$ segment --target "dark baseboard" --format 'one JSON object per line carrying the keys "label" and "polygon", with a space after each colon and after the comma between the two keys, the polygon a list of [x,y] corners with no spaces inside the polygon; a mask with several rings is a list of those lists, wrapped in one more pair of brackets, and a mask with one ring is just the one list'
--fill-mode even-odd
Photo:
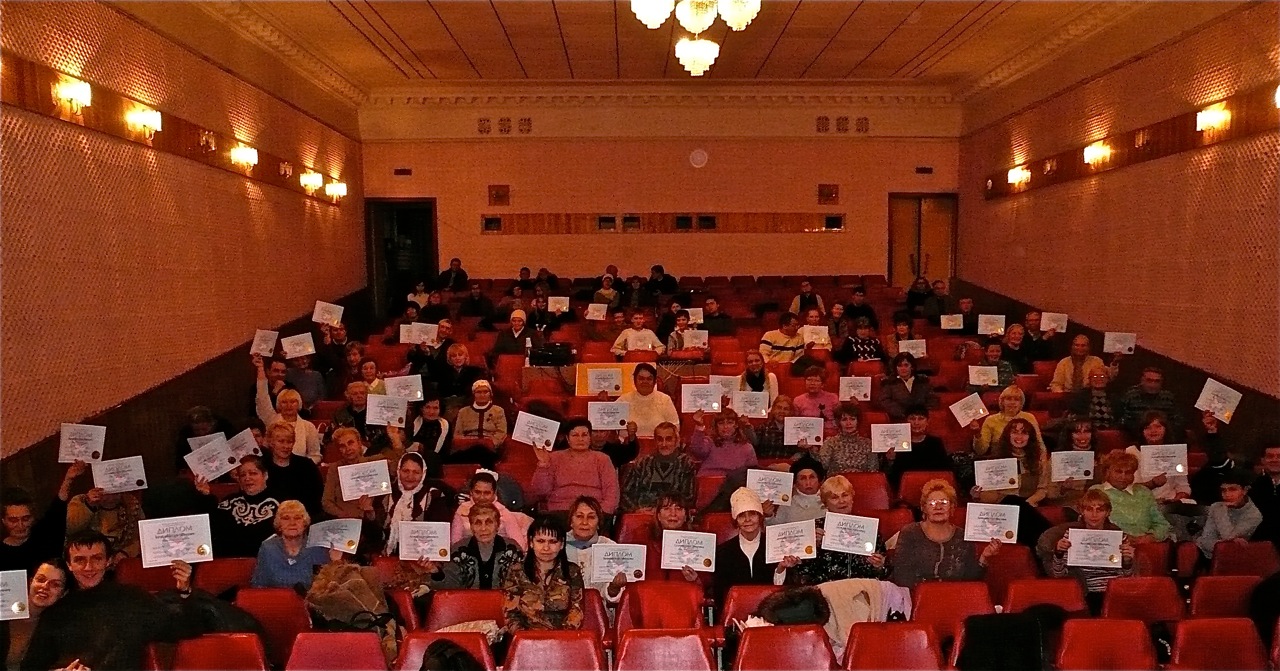
{"label": "dark baseboard", "polygon": [[[1135,385],[1145,367],[1160,367],[1165,372],[1165,388],[1171,391],[1179,401],[1190,426],[1198,411],[1193,407],[1208,376],[1242,393],[1242,399],[1231,424],[1225,425],[1222,431],[1233,453],[1253,459],[1267,446],[1280,445],[1280,399],[1170,358],[1139,347],[1135,354],[1127,356],[1122,362],[1117,388],[1122,389]],[[958,278],[953,280],[952,295],[972,297],[980,313],[1007,314],[1010,323],[1022,321],[1027,311],[1039,308]],[[1078,334],[1090,336],[1096,354],[1100,351],[1104,333],[1070,321],[1067,334],[1055,345],[1065,357],[1070,338]]]}
{"label": "dark baseboard", "polygon": [[[174,447],[189,408],[199,405],[208,406],[217,414],[237,425],[251,417],[254,374],[249,361],[251,338],[235,348],[102,412],[78,421],[107,427],[107,454],[112,458],[143,455],[151,484],[159,484],[175,476]],[[57,463],[59,436],[55,433],[3,460],[0,482],[6,491],[16,486],[26,490],[42,503],[53,497],[66,467]],[[349,338],[362,340],[372,327],[372,306],[367,290],[362,289],[334,302],[344,306],[344,321],[349,325]],[[313,328],[310,311],[277,329],[284,335],[303,333]],[[73,490],[73,494],[80,493],[92,486],[90,476],[85,475]]]}

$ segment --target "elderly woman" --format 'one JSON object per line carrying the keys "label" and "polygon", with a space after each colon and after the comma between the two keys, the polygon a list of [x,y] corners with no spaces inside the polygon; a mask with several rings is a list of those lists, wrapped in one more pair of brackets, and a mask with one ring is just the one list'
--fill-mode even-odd
{"label": "elderly woman", "polygon": [[[754,467],[758,464],[755,449],[749,441],[736,412],[727,408],[715,415],[707,415],[700,410],[693,415],[694,431],[690,439],[690,455],[702,462],[696,475],[725,475],[742,469]],[[707,417],[714,418],[708,423]]]}
{"label": "elderly woman", "polygon": [[390,494],[375,500],[375,516],[382,524],[385,539],[384,554],[391,557],[398,553],[400,522],[424,521],[451,522],[455,493],[440,481],[427,479],[426,464],[421,454],[409,452],[399,458],[392,480]]}
{"label": "elderly woman", "polygon": [[587,496],[599,501],[604,514],[612,515],[618,508],[620,493],[617,471],[606,454],[591,449],[591,425],[585,418],[574,418],[565,423],[566,441],[570,449],[551,452],[540,448],[534,450],[538,463],[532,479],[532,489],[535,497],[543,502],[545,510],[555,512],[570,511],[579,497]]}
{"label": "elderly woman", "polygon": [[722,604],[730,588],[735,585],[752,584],[764,584],[783,585],[786,579],[788,569],[795,567],[799,562],[799,557],[788,555],[778,564],[766,564],[765,559],[764,514],[762,501],[755,492],[744,487],[735,491],[730,498],[731,513],[738,534],[717,546],[714,573],[714,592],[716,600]]}
{"label": "elderly woman", "polygon": [[[820,547],[815,558],[800,563],[795,569],[792,582],[803,585],[815,585],[830,581],[854,578],[863,578],[881,580],[886,579],[889,573],[882,543],[878,543],[876,552],[865,556],[821,548],[821,540],[824,534],[825,518],[816,519],[818,543]],[[854,488],[847,478],[837,474],[821,484],[821,497],[827,512],[849,515],[853,514],[853,502]]]}
{"label": "elderly woman", "polygon": [[282,421],[292,425],[295,431],[295,440],[294,453],[311,459],[315,464],[321,461],[321,442],[319,433],[315,425],[299,416],[302,405],[302,396],[295,389],[285,389],[278,394],[273,408],[267,389],[267,379],[262,359],[255,356],[254,361],[257,372],[255,407],[258,416],[266,426]]}
{"label": "elderly woman", "polygon": [[820,495],[820,490],[826,477],[826,471],[819,461],[805,454],[793,462],[789,468],[794,480],[793,490],[789,506],[777,506],[774,516],[765,521],[767,525],[795,522],[821,518],[825,513],[824,503]]}
{"label": "elderly woman", "polygon": [[1036,552],[1048,577],[1057,578],[1073,577],[1080,581],[1086,592],[1086,602],[1094,616],[1099,616],[1108,583],[1116,577],[1130,577],[1136,575],[1136,565],[1133,560],[1135,547],[1128,536],[1124,536],[1120,548],[1120,556],[1110,558],[1114,562],[1112,567],[1084,567],[1067,565],[1067,555],[1071,545],[1068,532],[1072,529],[1103,530],[1121,531],[1119,527],[1110,521],[1112,506],[1111,500],[1101,491],[1094,489],[1086,492],[1080,500],[1081,519],[1052,527],[1041,535],[1036,546]]}
{"label": "elderly woman", "polygon": [[1111,521],[1131,537],[1134,543],[1161,542],[1170,537],[1171,527],[1169,521],[1163,516],[1153,495],[1148,488],[1134,482],[1139,463],[1138,458],[1128,452],[1116,450],[1106,454],[1100,467],[1105,482],[1090,489],[1099,490],[1108,496],[1112,504]]}
{"label": "elderly woman", "polygon": [[258,550],[256,563],[250,581],[252,587],[276,587],[310,589],[315,568],[340,558],[342,550],[338,548],[327,548],[320,545],[308,545],[308,533],[311,523],[311,517],[304,505],[296,500],[287,500],[279,504],[273,523],[275,534],[263,541]]}
{"label": "elderly woman", "polygon": [[205,497],[209,509],[211,533],[214,547],[219,557],[255,557],[262,543],[274,533],[274,520],[280,503],[268,486],[268,473],[263,458],[256,456],[245,456],[231,473],[241,491],[219,502],[213,500],[208,482],[198,476],[195,482],[196,490]]}
{"label": "elderly woman", "polygon": [[1051,472],[1049,459],[1046,449],[1035,434],[1033,425],[1021,418],[1015,418],[1007,424],[998,443],[988,455],[986,459],[1013,458],[1017,460],[1019,477],[1017,486],[998,490],[985,490],[976,486],[971,489],[971,498],[982,503],[997,503],[1022,507],[1018,528],[1018,542],[1033,547],[1040,534],[1051,525],[1035,510],[1049,495]]}
{"label": "elderly woman", "polygon": [[1005,388],[999,396],[1000,412],[991,414],[984,420],[974,420],[970,425],[970,429],[980,429],[973,439],[974,454],[979,458],[987,456],[1003,434],[1005,428],[1013,419],[1018,418],[1025,420],[1033,427],[1036,440],[1041,445],[1045,444],[1036,418],[1031,414],[1023,410],[1025,403],[1025,394],[1019,387],[1011,385]]}
{"label": "elderly woman", "polygon": [[827,373],[825,368],[818,366],[811,366],[804,371],[804,380],[806,392],[795,397],[793,404],[797,415],[804,417],[821,417],[824,421],[824,429],[829,434],[835,430],[835,410],[840,402],[837,395],[824,389],[824,385]]}
{"label": "elderly woman", "polygon": [[988,563],[1001,549],[1001,541],[993,538],[977,555],[971,545],[963,540],[963,531],[950,521],[958,500],[954,488],[944,480],[936,479],[928,481],[922,488],[921,501],[923,520],[903,527],[891,542],[896,551],[891,581],[901,586],[911,588],[921,582],[929,580],[981,580]]}
{"label": "elderly woman", "polygon": [[527,536],[529,548],[522,563],[509,565],[502,576],[503,605],[507,631],[581,629],[583,622],[583,576],[579,567],[567,558],[565,551],[567,533],[564,524],[553,516],[542,516],[530,526]]}
{"label": "elderly woman", "polygon": [[409,451],[439,455],[447,454],[449,445],[450,427],[448,420],[442,417],[442,403],[440,398],[432,393],[428,393],[418,408],[418,417],[414,418],[410,428],[412,437],[410,441]]}
{"label": "elderly woman", "polygon": [[466,537],[472,535],[469,512],[474,505],[492,505],[500,513],[498,533],[516,543],[522,552],[527,549],[524,545],[527,529],[533,519],[521,512],[514,512],[501,501],[500,483],[511,479],[507,478],[500,479],[497,473],[481,469],[472,475],[468,482],[467,492],[468,498],[458,505],[451,526],[451,541],[456,544],[463,542]]}
{"label": "elderly woman", "polygon": [[627,582],[627,576],[620,572],[607,582],[589,582],[593,569],[593,557],[591,548],[598,544],[615,544],[613,540],[598,533],[604,513],[598,500],[588,496],[580,496],[571,505],[569,513],[569,532],[565,549],[566,557],[581,569],[586,587],[597,591],[610,603],[617,603]]}
{"label": "elderly woman", "polygon": [[27,594],[27,618],[0,622],[0,645],[5,652],[4,669],[15,670],[19,669],[43,612],[58,601],[66,593],[69,576],[60,559],[50,559],[39,564],[30,577]]}
{"label": "elderly woman", "polygon": [[701,574],[686,566],[679,570],[661,569],[663,535],[665,531],[691,531],[692,510],[688,507],[688,502],[672,491],[666,491],[658,494],[654,508],[653,522],[646,540],[646,580],[681,580],[689,582],[702,582],[709,579],[705,573]]}
{"label": "elderly woman", "polygon": [[424,560],[412,563],[401,562],[401,567],[390,586],[407,589],[418,598],[439,589],[500,589],[502,575],[512,566],[520,566],[524,553],[515,540],[499,534],[503,513],[491,503],[479,503],[470,507],[467,516],[472,535],[453,544],[450,561],[441,563]]}
{"label": "elderly woman", "polygon": [[609,310],[614,310],[618,308],[621,302],[622,297],[619,291],[614,287],[615,281],[615,277],[607,273],[601,277],[601,287],[593,293],[591,303],[606,304]]}
{"label": "elderly woman", "polygon": [[778,395],[771,405],[769,415],[759,430],[755,432],[756,438],[753,443],[758,458],[763,459],[781,458],[788,459],[796,455],[798,450],[796,446],[785,445],[785,417],[795,416],[791,397],[786,395]]}
{"label": "elderly woman", "polygon": [[317,465],[308,458],[294,454],[292,450],[295,443],[295,428],[286,422],[278,422],[269,426],[266,432],[266,468],[273,490],[281,500],[296,500],[302,502],[312,516],[320,516],[323,512],[321,505],[324,485],[323,478]]}
{"label": "elderly woman", "polygon": [[745,371],[739,378],[738,390],[743,391],[766,392],[771,406],[779,396],[779,383],[775,374],[766,370],[764,358],[757,349],[745,353]]}
{"label": "elderly woman", "polygon": [[932,391],[928,378],[922,375],[918,375],[915,357],[909,353],[902,352],[893,358],[891,364],[892,375],[882,382],[878,396],[879,405],[890,417],[895,422],[904,422],[907,408],[919,405],[931,408],[937,405],[937,399]]}
{"label": "elderly woman", "polygon": [[504,410],[493,403],[493,387],[487,380],[479,379],[471,385],[472,403],[458,410],[456,418],[454,445],[445,459],[446,463],[475,463],[491,470],[497,462],[497,453],[509,432]]}
{"label": "elderly woman", "polygon": [[367,392],[371,394],[386,395],[386,390],[385,383],[383,379],[383,374],[379,369],[376,360],[366,357],[360,361],[360,381],[364,382],[367,386]]}
{"label": "elderly woman", "polygon": [[880,458],[873,453],[870,439],[862,436],[858,432],[860,409],[855,401],[839,403],[836,410],[838,433],[828,438],[819,446],[813,447],[813,456],[820,461],[828,473],[863,472],[873,472],[879,470]]}

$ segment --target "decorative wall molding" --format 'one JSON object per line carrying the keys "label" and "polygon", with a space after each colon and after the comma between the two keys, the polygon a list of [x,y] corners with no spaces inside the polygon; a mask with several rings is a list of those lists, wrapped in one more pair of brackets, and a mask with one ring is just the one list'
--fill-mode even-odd
{"label": "decorative wall molding", "polygon": [[889,107],[897,106],[950,107],[957,102],[949,92],[940,88],[870,86],[859,92],[856,86],[789,86],[772,84],[747,85],[690,90],[686,85],[584,85],[580,83],[564,82],[529,87],[516,84],[462,86],[425,86],[375,90],[370,93],[365,107],[391,107],[395,106],[508,107],[670,106],[685,107],[726,106],[758,107],[847,105]]}

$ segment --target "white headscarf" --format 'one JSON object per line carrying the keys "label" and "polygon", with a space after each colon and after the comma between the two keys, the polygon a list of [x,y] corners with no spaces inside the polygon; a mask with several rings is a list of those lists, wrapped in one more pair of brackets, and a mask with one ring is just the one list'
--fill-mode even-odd
{"label": "white headscarf", "polygon": [[[427,480],[426,475],[425,460],[415,453],[407,453],[398,460],[396,475],[397,487],[400,491],[400,497],[393,501],[387,523],[389,527],[389,535],[384,554],[391,555],[398,550],[399,522],[404,521],[414,521],[413,511],[415,498],[425,485]],[[399,475],[400,468],[403,464],[405,459],[412,456],[423,468],[423,477],[413,489],[406,489]]]}

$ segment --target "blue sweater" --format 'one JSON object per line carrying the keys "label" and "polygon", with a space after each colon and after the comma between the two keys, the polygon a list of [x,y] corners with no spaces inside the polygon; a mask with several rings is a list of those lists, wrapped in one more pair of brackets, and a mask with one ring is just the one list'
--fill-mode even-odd
{"label": "blue sweater", "polygon": [[291,557],[286,555],[282,537],[273,535],[261,544],[251,582],[252,587],[282,587],[291,588],[299,584],[308,589],[312,582],[315,567],[330,563],[329,552],[326,548],[316,546],[303,548],[298,555]]}

